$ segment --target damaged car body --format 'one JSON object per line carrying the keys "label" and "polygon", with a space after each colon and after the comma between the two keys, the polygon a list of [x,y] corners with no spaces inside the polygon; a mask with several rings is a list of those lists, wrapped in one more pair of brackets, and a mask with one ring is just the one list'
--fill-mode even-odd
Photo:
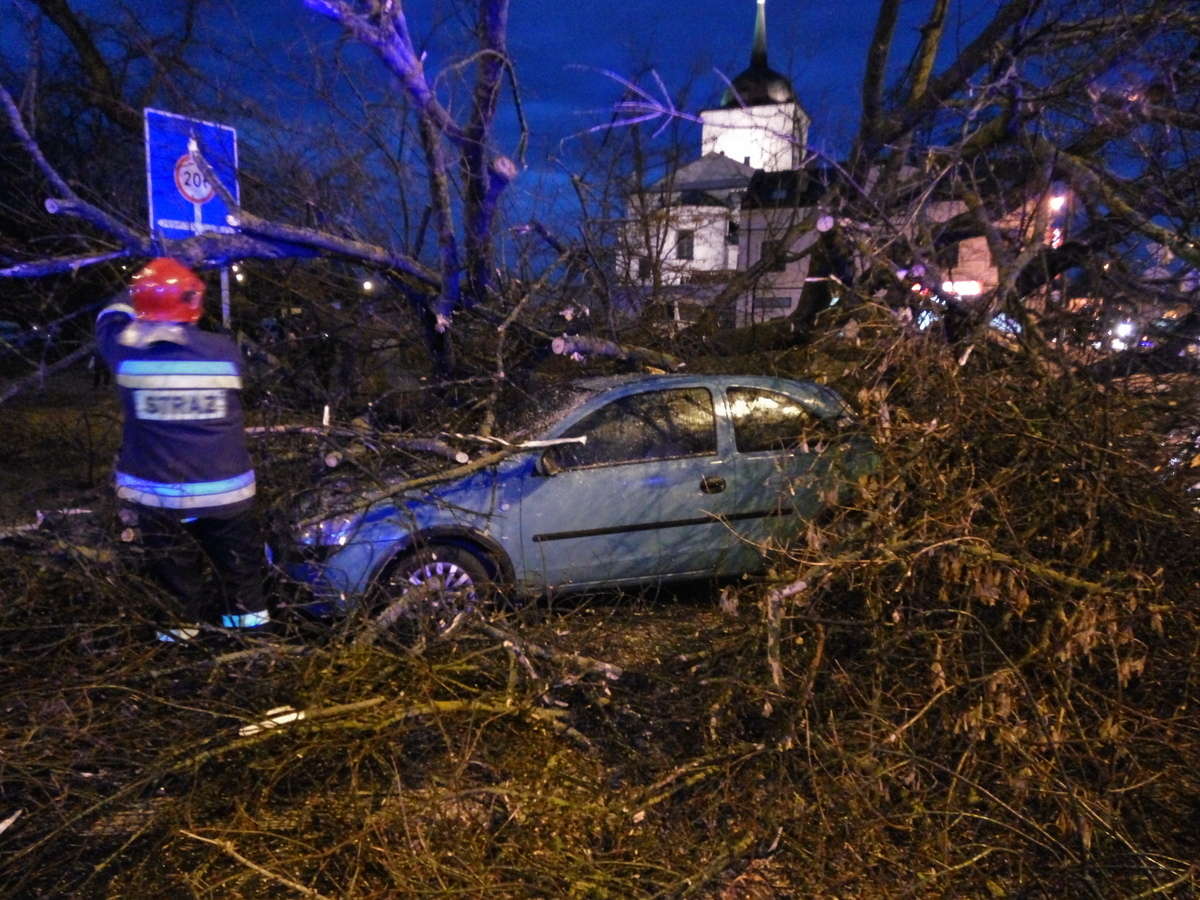
{"label": "damaged car body", "polygon": [[510,597],[661,584],[668,581],[731,576],[762,571],[764,546],[789,540],[844,487],[876,468],[878,460],[869,439],[860,434],[846,404],[836,392],[822,385],[771,376],[653,375],[586,379],[571,383],[541,416],[542,426],[496,463],[395,495],[360,492],[358,506],[307,521],[294,548],[279,560],[289,577],[304,584],[318,600],[345,610],[371,591],[383,591],[377,600],[392,600],[429,585],[456,593],[456,606],[471,606],[495,589]]}

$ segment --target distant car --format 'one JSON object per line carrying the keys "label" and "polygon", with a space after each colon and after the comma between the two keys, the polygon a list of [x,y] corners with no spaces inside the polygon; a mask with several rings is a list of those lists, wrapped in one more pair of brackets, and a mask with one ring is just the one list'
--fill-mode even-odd
{"label": "distant car", "polygon": [[542,407],[523,449],[491,466],[414,491],[345,509],[368,492],[340,496],[341,514],[311,518],[299,531],[297,544],[279,561],[290,577],[305,584],[318,599],[346,608],[374,589],[379,600],[421,595],[452,610],[477,603],[494,589],[516,597],[760,572],[766,542],[793,537],[843,486],[877,467],[877,457],[869,440],[856,429],[848,407],[834,390],[817,384],[768,376],[652,375],[580,380],[541,395]]}

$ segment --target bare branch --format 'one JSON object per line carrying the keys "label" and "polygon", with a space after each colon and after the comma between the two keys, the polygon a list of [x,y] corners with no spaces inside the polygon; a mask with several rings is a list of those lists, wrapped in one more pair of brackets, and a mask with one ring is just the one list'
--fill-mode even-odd
{"label": "bare branch", "polygon": [[862,91],[862,112],[860,128],[860,140],[870,143],[871,137],[878,129],[882,106],[883,90],[887,61],[898,17],[899,0],[883,0],[880,5],[874,33],[868,53]]}
{"label": "bare branch", "polygon": [[456,142],[468,140],[466,136],[450,114],[437,99],[425,76],[422,58],[414,48],[405,15],[399,3],[388,3],[385,8],[366,13],[358,13],[351,3],[340,0],[305,0],[305,5],[314,11],[341,24],[363,43],[374,48],[388,68],[398,77],[424,117],[428,118],[440,132]]}
{"label": "bare branch", "polygon": [[70,367],[80,360],[87,357],[93,350],[93,344],[89,342],[73,351],[50,365],[11,383],[0,393],[0,405],[4,404],[13,397],[30,387],[42,383],[46,377]]}
{"label": "bare branch", "polygon": [[65,0],[33,0],[47,17],[61,29],[76,50],[90,87],[90,96],[100,110],[113,122],[130,133],[140,135],[142,131],[142,118],[138,111],[127,104],[122,97],[110,68],[87,30]]}
{"label": "bare branch", "polygon": [[36,141],[26,129],[18,108],[12,97],[4,87],[0,85],[0,101],[4,106],[10,124],[20,143],[33,160],[39,169],[63,199],[46,201],[46,209],[53,214],[61,212],[80,216],[115,236],[130,252],[143,252],[148,245],[146,239],[129,229],[122,223],[107,213],[79,198],[45,157]]}
{"label": "bare branch", "polygon": [[1040,142],[1037,149],[1045,157],[1052,156],[1056,163],[1066,170],[1075,188],[1085,195],[1093,198],[1149,238],[1169,248],[1178,256],[1196,267],[1200,267],[1200,249],[1190,240],[1183,238],[1174,231],[1156,223],[1123,196],[1124,192],[1119,183],[1110,175],[1096,170],[1083,159]]}
{"label": "bare branch", "polygon": [[126,250],[97,254],[86,254],[67,257],[57,257],[16,264],[0,270],[0,277],[12,277],[31,278],[76,271],[86,266],[127,257],[132,254]]}
{"label": "bare branch", "polygon": [[914,100],[926,91],[941,43],[949,0],[936,0],[935,5],[926,23],[921,28],[922,38],[918,50],[910,85],[909,100]]}
{"label": "bare branch", "polygon": [[180,833],[194,840],[215,846],[238,862],[268,879],[313,900],[328,900],[326,896],[299,883],[276,873],[256,863],[239,853],[231,841],[208,838],[194,833],[185,829],[181,829]]}
{"label": "bare branch", "polygon": [[683,367],[686,363],[673,356],[637,346],[623,345],[601,338],[583,335],[564,335],[553,339],[552,348],[556,354],[582,357],[593,356],[604,356],[621,360],[634,361],[669,370],[675,370]]}
{"label": "bare branch", "polygon": [[991,62],[998,49],[1003,46],[1007,34],[1016,25],[1029,17],[1041,4],[1042,0],[1009,0],[996,14],[988,24],[943,73],[932,80],[927,90],[884,121],[876,137],[879,145],[890,143],[910,131],[946,100],[964,87],[972,74]]}
{"label": "bare branch", "polygon": [[240,208],[228,187],[223,184],[197,147],[190,147],[193,159],[221,196],[231,211],[228,217],[229,224],[251,234],[286,242],[368,263],[380,268],[390,268],[411,275],[428,286],[435,287],[439,284],[436,274],[417,261],[402,254],[394,254],[381,247],[307,228],[268,221]]}

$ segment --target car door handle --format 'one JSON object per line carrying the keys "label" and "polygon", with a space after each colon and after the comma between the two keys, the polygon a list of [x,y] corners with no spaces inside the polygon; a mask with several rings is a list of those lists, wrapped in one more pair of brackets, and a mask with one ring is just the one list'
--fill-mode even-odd
{"label": "car door handle", "polygon": [[712,476],[706,476],[701,479],[700,486],[701,493],[712,494],[723,492],[726,487],[726,482],[724,478]]}

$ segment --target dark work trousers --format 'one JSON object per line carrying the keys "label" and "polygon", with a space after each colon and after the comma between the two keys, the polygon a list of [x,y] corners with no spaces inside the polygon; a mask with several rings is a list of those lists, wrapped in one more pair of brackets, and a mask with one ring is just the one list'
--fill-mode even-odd
{"label": "dark work trousers", "polygon": [[[264,554],[258,523],[253,511],[249,510],[227,518],[190,517],[180,511],[139,506],[126,507],[135,512],[148,575],[169,594],[177,607],[173,612],[181,621],[220,625],[223,616],[262,612],[266,608],[263,590]],[[214,584],[206,585],[204,560],[211,566]]]}

